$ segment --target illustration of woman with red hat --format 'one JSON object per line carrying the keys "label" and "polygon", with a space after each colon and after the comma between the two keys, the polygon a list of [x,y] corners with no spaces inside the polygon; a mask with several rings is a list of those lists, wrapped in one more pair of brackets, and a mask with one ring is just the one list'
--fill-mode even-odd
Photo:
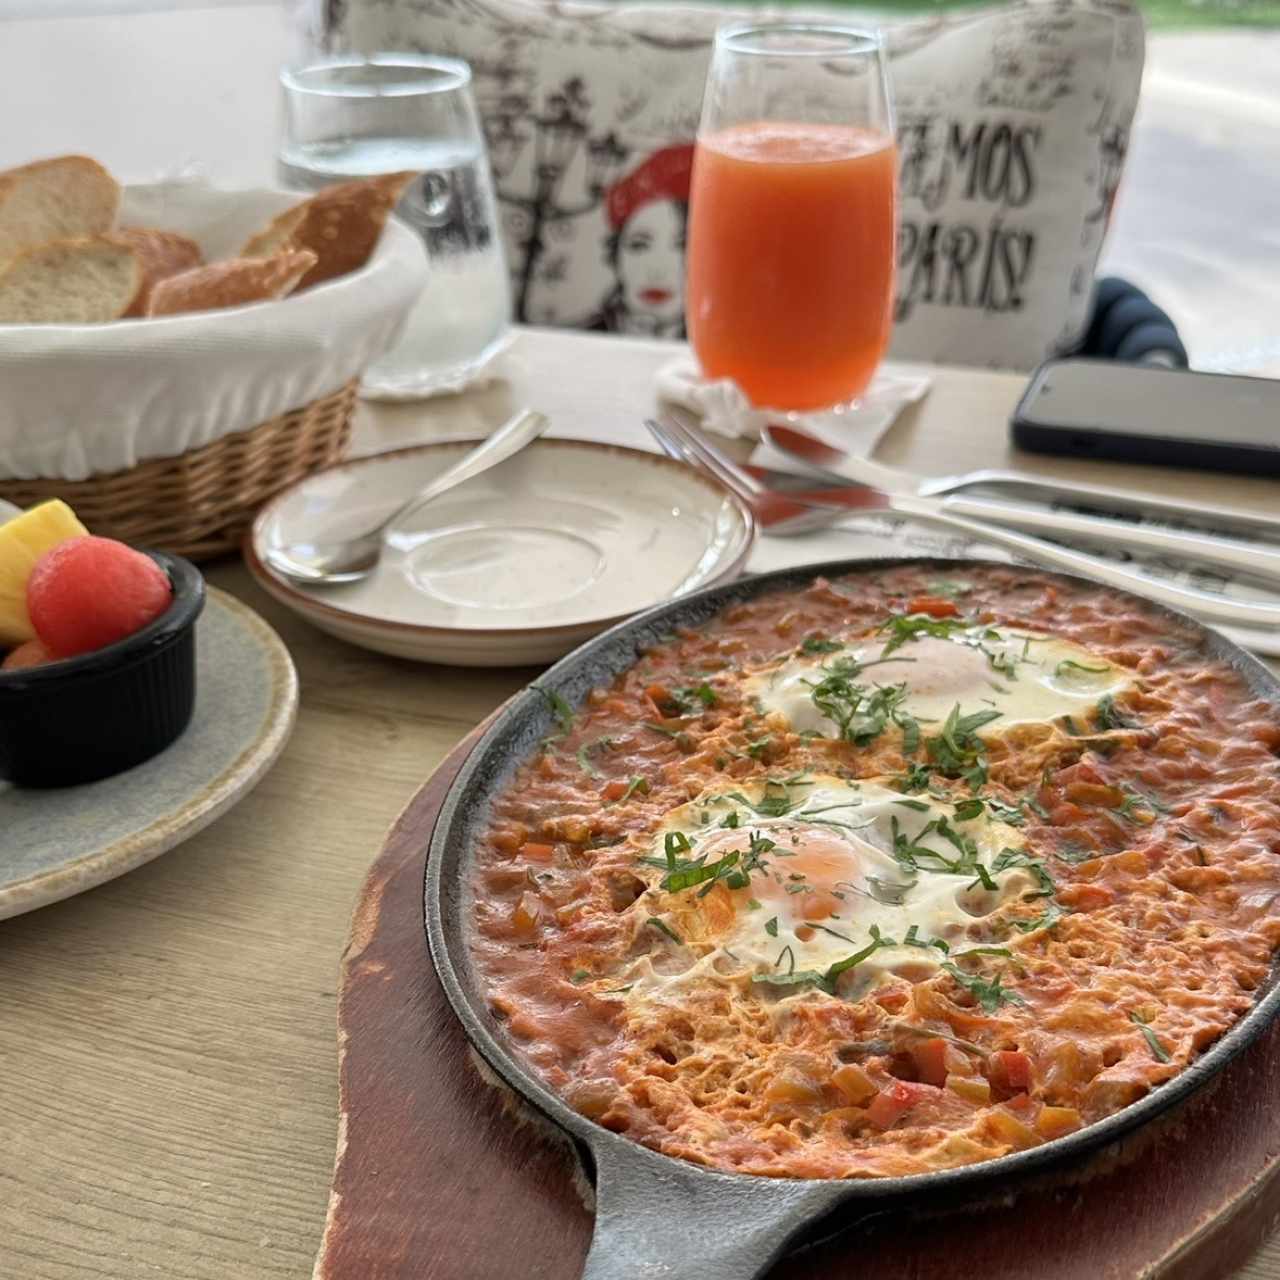
{"label": "illustration of woman with red hat", "polygon": [[693,149],[692,144],[679,144],[654,152],[637,168],[607,190],[604,204],[610,231],[606,244],[606,259],[615,276],[615,284],[600,305],[589,327],[596,330],[674,338],[684,337],[684,256]]}

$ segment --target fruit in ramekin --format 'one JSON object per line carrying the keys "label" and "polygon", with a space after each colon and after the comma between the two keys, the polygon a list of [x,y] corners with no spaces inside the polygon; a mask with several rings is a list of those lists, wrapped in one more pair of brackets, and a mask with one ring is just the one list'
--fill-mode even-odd
{"label": "fruit in ramekin", "polygon": [[45,553],[70,538],[87,536],[88,532],[65,502],[55,499],[40,504],[0,525],[0,648],[16,646],[37,638],[27,609],[27,584],[32,570]]}

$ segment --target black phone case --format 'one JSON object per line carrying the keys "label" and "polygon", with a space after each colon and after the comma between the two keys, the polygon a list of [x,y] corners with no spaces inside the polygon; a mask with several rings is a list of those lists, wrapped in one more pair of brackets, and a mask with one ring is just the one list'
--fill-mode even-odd
{"label": "black phone case", "polygon": [[1030,422],[1022,417],[1023,406],[1037,380],[1034,376],[1011,418],[1011,436],[1017,447],[1032,452],[1152,465],[1167,466],[1262,476],[1280,476],[1280,449],[1236,443],[1166,437],[1136,436],[1122,433]]}

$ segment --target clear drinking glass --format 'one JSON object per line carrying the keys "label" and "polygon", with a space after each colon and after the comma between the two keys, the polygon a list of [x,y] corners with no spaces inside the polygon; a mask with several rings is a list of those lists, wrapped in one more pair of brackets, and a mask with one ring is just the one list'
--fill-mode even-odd
{"label": "clear drinking glass", "polygon": [[309,190],[353,178],[407,170],[419,172],[401,199],[396,215],[422,236],[429,260],[428,280],[397,345],[365,373],[364,390],[373,395],[414,395],[457,386],[484,365],[504,343],[510,323],[510,290],[486,148],[470,90],[470,68],[459,60],[386,52],[362,58],[331,59],[282,71],[284,126],[278,171],[285,186]]}
{"label": "clear drinking glass", "polygon": [[891,321],[897,214],[897,157],[884,52],[878,33],[843,26],[784,23],[734,26],[718,32],[707,82],[692,177],[686,311],[688,334],[706,377],[734,379],[756,406],[799,411],[848,404],[865,391],[888,343]]}

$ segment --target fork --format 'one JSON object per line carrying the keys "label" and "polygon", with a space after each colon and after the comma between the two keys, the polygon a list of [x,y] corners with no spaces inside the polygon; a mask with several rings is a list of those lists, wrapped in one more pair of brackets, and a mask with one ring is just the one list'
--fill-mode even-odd
{"label": "fork", "polygon": [[975,488],[996,488],[1008,491],[1006,496],[1022,496],[1185,522],[1200,522],[1214,529],[1233,530],[1255,536],[1280,537],[1280,521],[1273,517],[1146,495],[1137,496],[1114,488],[1081,482],[1066,482],[1006,470],[984,469],[955,475],[922,478],[870,459],[856,456],[794,426],[774,423],[765,425],[764,436],[779,451],[835,482],[866,484],[890,493],[924,497],[942,497]]}
{"label": "fork", "polygon": [[[1018,532],[947,513],[939,501],[908,495],[887,493],[867,486],[865,510],[890,510],[932,523],[1011,550],[1032,561],[1076,573],[1208,619],[1271,628],[1280,622],[1280,606],[1232,600],[1193,588],[1159,582],[1082,553]],[[850,513],[846,505],[817,508],[794,497],[775,494],[670,412],[644,423],[666,453],[714,477],[749,506],[769,535],[784,536],[838,526]]]}

